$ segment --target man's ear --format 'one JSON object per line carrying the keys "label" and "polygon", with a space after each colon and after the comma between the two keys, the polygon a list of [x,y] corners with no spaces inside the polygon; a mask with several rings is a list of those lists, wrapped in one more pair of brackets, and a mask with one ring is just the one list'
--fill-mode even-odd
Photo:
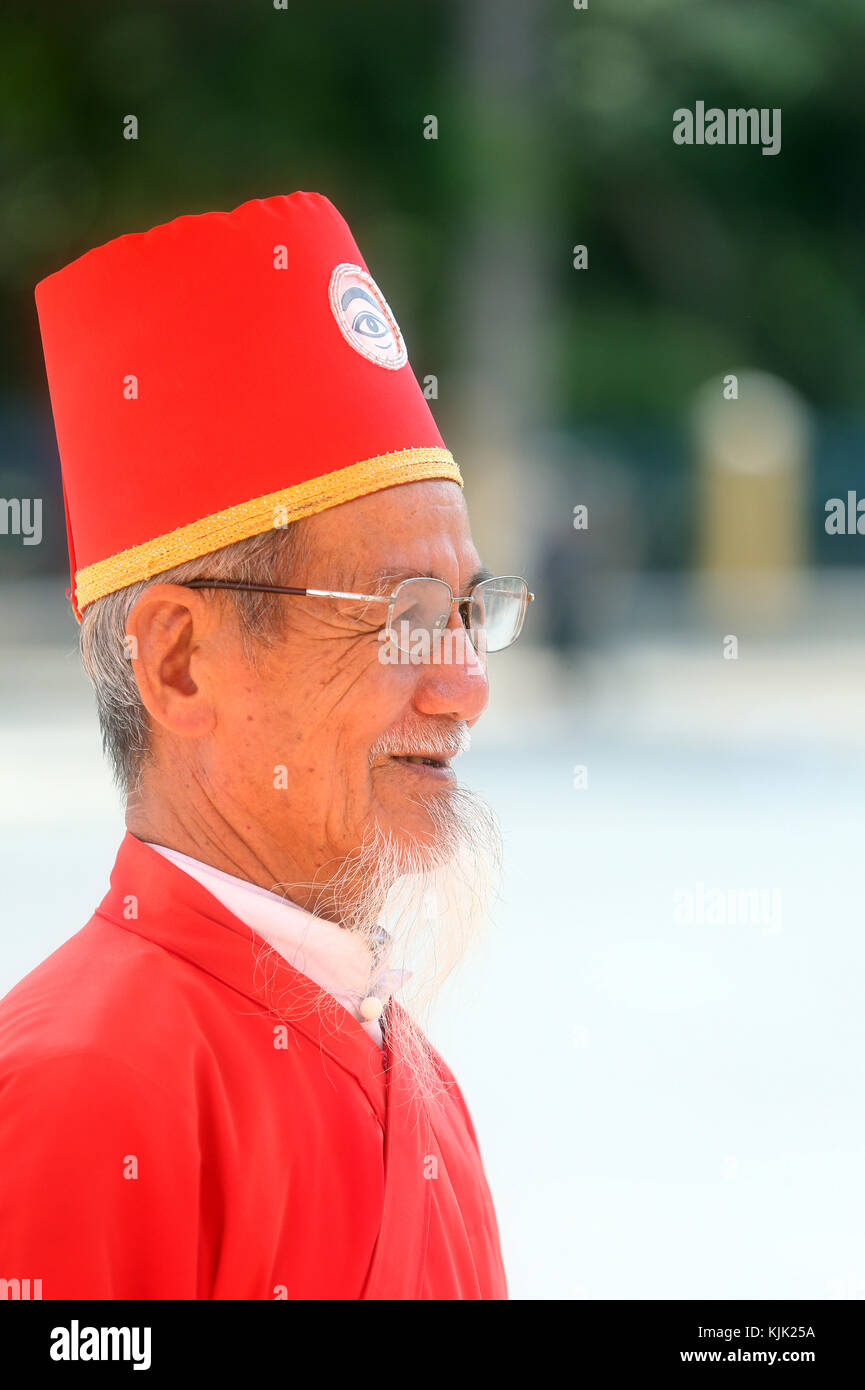
{"label": "man's ear", "polygon": [[133,606],[126,623],[126,643],[142,702],[154,721],[181,737],[198,738],[211,733],[217,720],[212,694],[217,687],[212,666],[218,655],[214,639],[217,629],[216,608],[196,590],[173,584],[155,584],[147,588]]}

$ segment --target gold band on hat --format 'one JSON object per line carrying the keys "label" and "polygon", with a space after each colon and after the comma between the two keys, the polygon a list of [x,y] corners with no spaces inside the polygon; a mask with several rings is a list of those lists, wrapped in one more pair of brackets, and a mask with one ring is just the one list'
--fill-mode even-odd
{"label": "gold band on hat", "polygon": [[463,485],[461,474],[450,452],[442,447],[407,448],[371,458],[330,473],[233,506],[80,569],[76,574],[76,603],[79,612],[96,599],[238,541],[243,540],[392,485],[441,477]]}

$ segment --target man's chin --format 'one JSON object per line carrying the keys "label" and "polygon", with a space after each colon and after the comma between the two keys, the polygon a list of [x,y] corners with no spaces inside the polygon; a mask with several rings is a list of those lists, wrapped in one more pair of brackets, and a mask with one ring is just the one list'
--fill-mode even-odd
{"label": "man's chin", "polygon": [[413,804],[403,813],[380,814],[377,818],[378,830],[383,833],[404,863],[404,873],[416,873],[440,866],[447,862],[455,852],[454,835],[447,830],[439,813],[438,817],[430,808]]}
{"label": "man's chin", "polygon": [[500,834],[495,817],[486,802],[455,781],[426,796],[394,796],[392,787],[375,798],[356,847],[347,853],[326,888],[338,921],[357,926],[367,919],[379,921],[387,895],[403,879],[409,892],[431,876],[461,885],[466,895],[478,900],[482,883],[500,860]]}

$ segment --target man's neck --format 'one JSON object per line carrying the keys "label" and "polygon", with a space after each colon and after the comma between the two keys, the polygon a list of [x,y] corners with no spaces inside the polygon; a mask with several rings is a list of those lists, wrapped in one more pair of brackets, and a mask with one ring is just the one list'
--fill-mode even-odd
{"label": "man's neck", "polygon": [[174,850],[215,869],[271,891],[319,917],[342,925],[353,896],[350,889],[343,894],[349,905],[338,901],[330,885],[330,875],[334,870],[334,860],[328,862],[329,877],[325,878],[320,869],[306,871],[279,846],[270,844],[263,835],[261,841],[238,834],[227,817],[219,816],[217,824],[195,807],[180,809],[175,799],[154,801],[140,795],[130,798],[126,814],[126,829],[139,840]]}
{"label": "man's neck", "polygon": [[298,867],[289,862],[286,856],[263,844],[259,845],[235,832],[229,821],[222,816],[218,827],[193,808],[179,809],[174,802],[160,802],[156,807],[139,797],[129,802],[126,815],[126,828],[137,839],[177,851],[223,872],[271,891],[276,883],[288,885],[282,892],[301,906],[307,906],[303,899],[302,877]]}

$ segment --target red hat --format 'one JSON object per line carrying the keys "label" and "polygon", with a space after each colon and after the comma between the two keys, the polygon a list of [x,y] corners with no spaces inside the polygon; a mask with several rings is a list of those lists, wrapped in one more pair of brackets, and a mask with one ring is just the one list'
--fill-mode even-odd
{"label": "red hat", "polygon": [[36,285],[36,298],[62,469],[73,604],[78,620],[85,606],[99,597],[214,550],[384,487],[430,477],[463,482],[410,367],[398,322],[369,272],[345,221],[329,200],[313,192],[249,201],[231,212],[184,216],[144,233],[125,235],[91,251]]}

